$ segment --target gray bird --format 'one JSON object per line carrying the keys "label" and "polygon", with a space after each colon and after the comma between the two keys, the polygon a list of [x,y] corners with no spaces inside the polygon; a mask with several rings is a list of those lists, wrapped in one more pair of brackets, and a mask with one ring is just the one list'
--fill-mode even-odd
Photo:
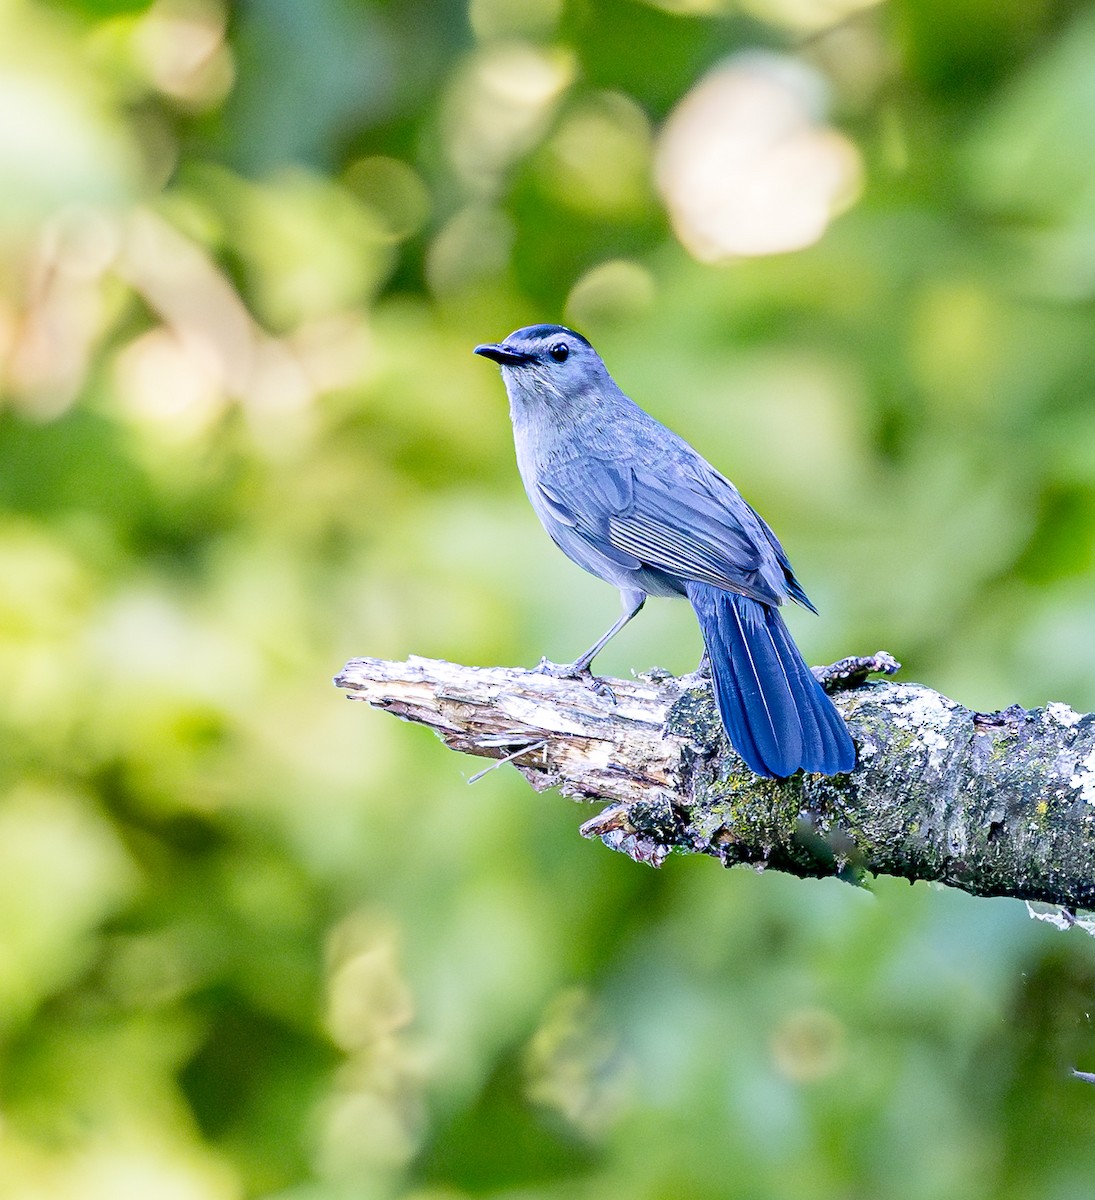
{"label": "gray bird", "polygon": [[788,777],[798,769],[831,775],[852,770],[857,755],[844,721],[803,661],[778,610],[788,597],[817,612],[796,579],[778,539],[732,484],[678,436],[642,410],[622,392],[587,339],[564,326],[538,325],[516,330],[503,343],[478,345],[474,352],[499,362],[509,399],[518,466],[531,503],[551,538],[574,563],[619,588],[625,613],[592,647],[567,667],[540,666],[567,677],[589,676],[593,658],[640,610],[648,596],[687,596],[698,618],[711,667],[716,700],[729,741],[753,772],[768,777]]}

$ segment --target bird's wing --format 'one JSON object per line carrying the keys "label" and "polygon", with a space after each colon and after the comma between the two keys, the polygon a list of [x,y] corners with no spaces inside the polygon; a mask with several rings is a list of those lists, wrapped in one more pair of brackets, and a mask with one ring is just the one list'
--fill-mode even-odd
{"label": "bird's wing", "polygon": [[640,563],[680,579],[705,582],[770,603],[779,603],[787,594],[782,567],[765,525],[728,482],[704,463],[677,466],[669,478],[647,466],[620,463],[593,456],[582,456],[552,463],[550,471],[542,472],[537,485],[542,499],[554,516],[602,549],[633,557]]}

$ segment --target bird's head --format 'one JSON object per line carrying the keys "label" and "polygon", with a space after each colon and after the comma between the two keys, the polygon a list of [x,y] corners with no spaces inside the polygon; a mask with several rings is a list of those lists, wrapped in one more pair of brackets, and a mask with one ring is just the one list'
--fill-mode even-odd
{"label": "bird's head", "polygon": [[511,398],[540,396],[577,399],[608,375],[599,356],[585,337],[563,326],[544,324],[517,329],[502,342],[477,345],[474,352],[499,363]]}

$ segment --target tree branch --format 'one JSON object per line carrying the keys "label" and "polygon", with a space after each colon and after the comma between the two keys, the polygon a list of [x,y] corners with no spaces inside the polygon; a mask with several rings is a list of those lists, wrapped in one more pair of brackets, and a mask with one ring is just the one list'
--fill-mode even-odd
{"label": "tree branch", "polygon": [[1095,716],[1080,716],[1061,703],[1029,711],[1016,706],[994,714],[977,713],[920,685],[864,681],[868,673],[898,669],[892,658],[882,654],[815,670],[844,714],[860,752],[854,773],[832,778],[800,774],[786,781],[761,780],[746,769],[723,736],[708,680],[654,671],[633,680],[610,680],[611,695],[600,695],[581,681],[561,680],[522,669],[476,668],[414,657],[403,663],[367,658],[351,660],[334,682],[356,699],[434,729],[451,749],[512,762],[538,791],[557,785],[569,797],[609,802],[609,807],[585,823],[581,832],[641,861],[659,865],[671,850],[710,854],[728,865],[748,863],[810,876],[867,872],[947,883],[977,895],[1012,896],[1075,908],[1095,908]]}

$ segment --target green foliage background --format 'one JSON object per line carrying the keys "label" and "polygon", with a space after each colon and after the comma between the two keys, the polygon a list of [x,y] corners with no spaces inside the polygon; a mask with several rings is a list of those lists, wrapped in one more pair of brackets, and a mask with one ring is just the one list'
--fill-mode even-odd
{"label": "green foliage background", "polygon": [[[983,709],[1056,700],[1095,706],[1095,7],[1077,0],[897,0],[804,32],[781,4],[578,0],[532,5],[442,0],[253,0],[249,3],[1,0],[0,17],[0,1195],[165,1200],[517,1197],[1073,1198],[1095,1192],[1095,1092],[1068,1072],[1094,1066],[1095,945],[1031,921],[1023,906],[882,880],[869,892],[674,860],[654,874],[575,836],[583,813],[499,770],[467,790],[465,764],[421,732],[344,702],[327,681],[356,653],[515,664],[575,654],[615,616],[615,594],[562,560],[538,528],[515,477],[502,384],[470,346],[536,320],[580,321],[626,388],[724,468],[777,528],[823,617],[793,619],[809,659],[889,648],[913,677]],[[796,54],[830,80],[833,119],[863,155],[863,194],[810,250],[714,267],[693,262],[673,237],[649,179],[652,137],[674,104],[721,58],[756,47]],[[655,602],[603,656],[603,670],[693,666],[700,647],[687,608]],[[531,64],[490,101],[490,64],[516,42]],[[535,92],[544,103],[515,133],[500,118]]]}

